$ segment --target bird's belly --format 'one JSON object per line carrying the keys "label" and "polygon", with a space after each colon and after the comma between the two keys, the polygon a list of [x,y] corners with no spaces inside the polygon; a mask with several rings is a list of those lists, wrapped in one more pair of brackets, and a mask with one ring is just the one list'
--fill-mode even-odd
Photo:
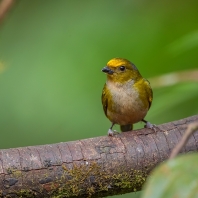
{"label": "bird's belly", "polygon": [[140,99],[139,96],[138,92],[135,90],[130,90],[130,92],[128,93],[124,91],[120,90],[121,91],[116,90],[118,91],[112,93],[112,98],[113,104],[112,102],[111,108],[108,108],[107,113],[108,118],[112,121],[111,122],[121,125],[133,124],[138,122],[142,120],[146,115],[148,110]]}

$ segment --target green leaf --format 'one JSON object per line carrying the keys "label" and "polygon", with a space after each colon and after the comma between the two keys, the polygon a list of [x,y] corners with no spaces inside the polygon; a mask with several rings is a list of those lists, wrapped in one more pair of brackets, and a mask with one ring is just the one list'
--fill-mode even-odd
{"label": "green leaf", "polygon": [[181,156],[178,157],[172,160],[167,161],[155,169],[148,179],[144,187],[144,192],[143,190],[142,198],[193,198],[198,197],[198,155],[194,153],[193,154],[189,154]]}

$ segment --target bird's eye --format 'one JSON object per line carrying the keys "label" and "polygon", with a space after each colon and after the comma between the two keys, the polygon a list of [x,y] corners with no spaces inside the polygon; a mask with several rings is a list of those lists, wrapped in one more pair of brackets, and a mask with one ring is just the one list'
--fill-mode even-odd
{"label": "bird's eye", "polygon": [[123,71],[125,70],[125,66],[120,66],[120,70]]}

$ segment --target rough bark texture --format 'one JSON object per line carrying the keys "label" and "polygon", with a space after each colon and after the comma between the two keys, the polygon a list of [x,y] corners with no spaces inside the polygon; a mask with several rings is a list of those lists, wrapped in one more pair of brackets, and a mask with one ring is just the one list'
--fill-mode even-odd
{"label": "rough bark texture", "polygon": [[[59,198],[66,197],[99,197],[136,191],[140,190],[150,171],[159,163],[165,160],[169,157],[171,151],[181,138],[186,129],[188,124],[198,120],[198,115],[184,119],[164,124],[158,126],[157,132],[147,129],[138,130],[131,132],[127,132],[111,137],[106,136],[68,142],[49,145],[37,146],[0,150],[0,197],[55,197]],[[198,130],[190,138],[182,152],[198,151]]]}

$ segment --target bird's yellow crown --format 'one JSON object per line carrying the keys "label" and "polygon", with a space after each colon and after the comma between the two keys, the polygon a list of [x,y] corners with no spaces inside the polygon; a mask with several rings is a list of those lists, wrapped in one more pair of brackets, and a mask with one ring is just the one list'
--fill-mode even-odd
{"label": "bird's yellow crown", "polygon": [[119,58],[114,58],[110,60],[107,64],[107,66],[116,68],[117,67],[124,65],[123,66],[131,67],[133,64],[129,61],[127,59]]}
{"label": "bird's yellow crown", "polygon": [[106,73],[107,75],[108,80],[110,80],[117,83],[123,83],[132,79],[135,80],[139,80],[137,79],[142,78],[141,75],[135,65],[128,60],[127,59],[119,58],[113,58],[108,62],[106,67],[104,67],[102,71]]}

